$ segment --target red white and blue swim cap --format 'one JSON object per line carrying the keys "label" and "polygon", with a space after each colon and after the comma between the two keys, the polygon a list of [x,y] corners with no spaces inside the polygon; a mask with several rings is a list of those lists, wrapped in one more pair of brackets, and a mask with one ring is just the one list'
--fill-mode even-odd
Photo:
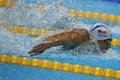
{"label": "red white and blue swim cap", "polygon": [[112,34],[110,28],[109,30],[108,26],[100,23],[98,23],[94,24],[91,28],[90,26],[89,34],[92,39],[97,40],[111,39],[112,38]]}

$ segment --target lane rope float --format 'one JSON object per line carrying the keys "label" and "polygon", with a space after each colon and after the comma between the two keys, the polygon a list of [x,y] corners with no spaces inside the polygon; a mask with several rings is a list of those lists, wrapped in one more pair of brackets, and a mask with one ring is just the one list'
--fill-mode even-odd
{"label": "lane rope float", "polygon": [[105,69],[98,67],[92,68],[94,67],[88,66],[83,66],[79,64],[77,64],[63,63],[54,61],[46,60],[32,59],[24,57],[15,56],[1,55],[0,56],[0,63],[9,63],[22,65],[27,66],[38,67],[46,69],[57,70],[59,71],[60,69],[60,71],[71,72],[77,73],[90,75],[95,76],[110,78],[119,78],[120,80],[120,70],[116,70],[108,69],[109,68]]}
{"label": "lane rope float", "polygon": [[0,7],[11,7],[15,5],[16,3],[11,0],[0,0]]}

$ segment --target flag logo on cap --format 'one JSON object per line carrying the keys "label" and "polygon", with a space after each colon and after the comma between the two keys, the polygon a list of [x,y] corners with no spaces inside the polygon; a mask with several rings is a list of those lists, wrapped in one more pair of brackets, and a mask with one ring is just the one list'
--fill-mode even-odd
{"label": "flag logo on cap", "polygon": [[98,30],[98,33],[101,34],[106,34],[107,33],[106,30]]}

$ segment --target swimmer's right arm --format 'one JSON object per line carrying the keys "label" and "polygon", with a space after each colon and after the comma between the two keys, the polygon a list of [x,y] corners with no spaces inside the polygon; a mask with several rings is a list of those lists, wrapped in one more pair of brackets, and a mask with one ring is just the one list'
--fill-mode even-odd
{"label": "swimmer's right arm", "polygon": [[[45,39],[39,44],[33,47],[31,51],[29,53],[31,56],[41,54],[47,49],[51,47],[63,45],[67,43],[69,44],[70,42],[71,44],[74,43],[70,41],[72,40],[67,37],[71,35],[69,34],[68,36],[67,33],[61,33],[53,36],[51,36]],[[65,35],[66,35],[66,36],[65,37]]]}
{"label": "swimmer's right arm", "polygon": [[55,35],[49,37],[44,40],[43,41],[43,42],[33,47],[31,51],[29,53],[31,56],[41,54],[42,53],[47,49],[54,46],[58,46],[62,45],[63,47],[67,47],[67,49],[71,49],[76,47],[80,45],[80,44],[90,40],[89,35],[87,31],[88,30],[82,29],[73,29],[73,30],[66,32],[65,32]]}

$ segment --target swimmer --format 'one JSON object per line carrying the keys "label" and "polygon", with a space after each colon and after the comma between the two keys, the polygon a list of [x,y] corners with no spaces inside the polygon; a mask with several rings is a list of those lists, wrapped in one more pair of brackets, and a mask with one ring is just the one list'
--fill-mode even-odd
{"label": "swimmer", "polygon": [[84,43],[88,42],[92,40],[97,43],[100,51],[104,53],[108,50],[111,46],[112,35],[110,30],[106,25],[99,23],[94,24],[92,27],[91,26],[88,32],[86,29],[73,29],[69,31],[63,32],[49,37],[45,39],[39,44],[33,47],[32,50],[27,54],[30,54],[32,56],[40,54],[42,54],[45,50],[55,46],[61,46],[65,49],[73,49],[82,44],[83,43]]}

